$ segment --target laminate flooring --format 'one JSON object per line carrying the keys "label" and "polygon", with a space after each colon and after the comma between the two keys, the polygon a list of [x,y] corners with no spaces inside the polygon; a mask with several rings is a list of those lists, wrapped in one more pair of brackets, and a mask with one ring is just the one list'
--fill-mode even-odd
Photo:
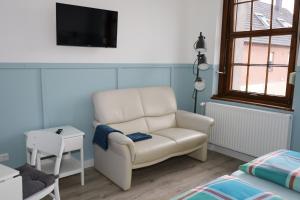
{"label": "laminate flooring", "polygon": [[76,175],[61,179],[60,182],[60,186],[61,200],[166,200],[190,189],[208,182],[223,175],[230,174],[238,169],[238,166],[243,162],[236,159],[225,156],[215,152],[208,152],[208,161],[203,163],[186,156],[182,156],[173,158],[152,166],[135,170],[133,171],[132,188],[128,191],[123,191],[104,176],[93,168],[89,168],[85,170],[85,186],[80,186],[80,176]]}

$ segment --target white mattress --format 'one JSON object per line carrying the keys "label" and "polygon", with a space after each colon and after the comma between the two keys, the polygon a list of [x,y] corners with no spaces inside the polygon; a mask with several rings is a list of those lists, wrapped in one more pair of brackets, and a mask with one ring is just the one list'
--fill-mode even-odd
{"label": "white mattress", "polygon": [[257,187],[265,191],[271,192],[282,197],[283,199],[290,200],[300,200],[300,193],[296,192],[293,191],[276,184],[273,183],[253,176],[248,174],[241,171],[237,171],[233,173],[232,176],[236,177]]}

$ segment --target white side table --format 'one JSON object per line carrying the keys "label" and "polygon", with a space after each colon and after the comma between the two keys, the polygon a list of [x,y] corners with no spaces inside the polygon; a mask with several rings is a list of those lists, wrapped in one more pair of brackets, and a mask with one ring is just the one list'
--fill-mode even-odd
{"label": "white side table", "polygon": [[19,176],[19,171],[16,170],[0,164],[0,199],[6,200],[21,200],[23,199],[22,188],[22,178],[23,177]]}
{"label": "white side table", "polygon": [[[59,129],[63,129],[61,135],[64,140],[64,153],[69,153],[66,155],[64,155],[61,164],[59,177],[61,178],[69,176],[76,174],[81,174],[81,185],[84,186],[84,161],[83,138],[85,133],[71,126],[64,126],[60,127],[56,127],[48,129],[44,129],[26,132],[25,135],[26,137],[33,132],[39,131],[44,132],[51,132],[54,134]],[[52,158],[47,158],[47,155],[45,155],[46,158],[37,163],[42,166],[40,166],[41,170],[47,173],[53,173],[54,166],[53,168],[54,163]],[[80,152],[80,161],[72,157],[71,154],[72,151],[77,151],[78,149]],[[27,148],[27,163],[31,163],[30,162],[31,149]]]}

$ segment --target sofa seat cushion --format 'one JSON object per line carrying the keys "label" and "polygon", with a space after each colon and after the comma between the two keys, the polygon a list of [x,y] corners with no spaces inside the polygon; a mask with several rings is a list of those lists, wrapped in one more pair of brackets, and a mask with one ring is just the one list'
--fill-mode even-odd
{"label": "sofa seat cushion", "polygon": [[188,129],[178,128],[169,128],[167,129],[161,130],[154,132],[153,133],[153,134],[165,137],[170,139],[176,142],[176,148],[177,152],[187,151],[191,149],[196,148],[204,143],[208,140],[208,138],[207,134],[201,133],[201,132]]}
{"label": "sofa seat cushion", "polygon": [[168,138],[157,135],[152,135],[152,138],[148,140],[140,141],[135,143],[135,158],[134,163],[135,165],[154,161],[161,159],[175,152],[176,152],[176,143],[175,141]]}

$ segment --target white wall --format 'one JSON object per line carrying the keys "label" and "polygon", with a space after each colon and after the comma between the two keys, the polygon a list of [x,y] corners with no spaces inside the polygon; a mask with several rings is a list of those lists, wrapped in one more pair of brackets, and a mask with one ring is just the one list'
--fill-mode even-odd
{"label": "white wall", "polygon": [[0,0],[0,62],[38,62],[61,63],[67,62],[74,63],[192,63],[196,57],[192,47],[201,30],[207,37],[209,53],[208,54],[209,62],[214,63],[215,57],[216,35],[217,19],[219,15],[221,0],[58,0],[58,2],[119,11],[118,49],[75,47],[56,46],[55,3],[57,2],[53,0]]}

